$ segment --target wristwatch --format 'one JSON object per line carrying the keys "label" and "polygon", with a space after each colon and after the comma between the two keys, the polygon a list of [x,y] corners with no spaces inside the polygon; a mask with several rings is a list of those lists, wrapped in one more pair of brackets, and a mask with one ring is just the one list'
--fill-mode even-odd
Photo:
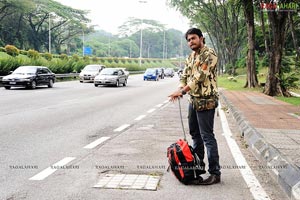
{"label": "wristwatch", "polygon": [[181,94],[184,95],[186,94],[186,91],[185,90],[181,90]]}

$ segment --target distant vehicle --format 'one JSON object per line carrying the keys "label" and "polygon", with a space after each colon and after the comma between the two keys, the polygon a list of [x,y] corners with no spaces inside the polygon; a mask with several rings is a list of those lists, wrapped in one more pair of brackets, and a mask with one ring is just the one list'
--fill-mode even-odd
{"label": "distant vehicle", "polygon": [[183,69],[181,68],[179,69],[178,69],[177,73],[180,78],[183,72]]}
{"label": "distant vehicle", "polygon": [[168,77],[173,77],[174,76],[174,72],[173,68],[167,68],[165,71],[165,76]]}
{"label": "distant vehicle", "polygon": [[117,87],[121,85],[119,84],[123,84],[123,86],[126,86],[127,82],[127,77],[123,70],[119,68],[106,68],[102,70],[99,75],[95,77],[94,82],[95,87],[97,87],[100,85],[114,85]]}
{"label": "distant vehicle", "polygon": [[4,85],[5,89],[9,89],[12,87],[24,87],[34,89],[38,86],[45,85],[46,85],[50,88],[52,88],[55,81],[55,75],[51,70],[46,67],[42,66],[20,66],[9,75],[3,77],[2,80],[2,84]]}
{"label": "distant vehicle", "polygon": [[89,64],[91,65],[87,65],[84,67],[79,75],[79,80],[81,83],[84,82],[94,82],[94,78],[106,67],[104,65],[94,64]]}
{"label": "distant vehicle", "polygon": [[159,77],[159,78],[164,79],[165,75],[164,70],[164,68],[156,68],[158,69]]}
{"label": "distant vehicle", "polygon": [[144,81],[147,80],[153,80],[158,81],[159,79],[159,74],[158,69],[152,68],[147,68],[143,76]]}

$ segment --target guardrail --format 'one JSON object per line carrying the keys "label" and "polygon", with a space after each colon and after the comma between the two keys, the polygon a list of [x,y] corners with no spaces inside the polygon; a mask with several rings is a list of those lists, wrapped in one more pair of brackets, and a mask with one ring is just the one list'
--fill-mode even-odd
{"label": "guardrail", "polygon": [[67,74],[55,74],[55,77],[58,78],[75,78],[79,76],[79,73],[69,73]]}

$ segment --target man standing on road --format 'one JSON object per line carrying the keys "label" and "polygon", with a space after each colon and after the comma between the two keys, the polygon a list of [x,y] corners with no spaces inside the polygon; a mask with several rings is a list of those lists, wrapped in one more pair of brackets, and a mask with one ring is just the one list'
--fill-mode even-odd
{"label": "man standing on road", "polygon": [[186,32],[185,36],[189,46],[193,51],[187,59],[185,65],[182,76],[180,78],[180,83],[179,90],[174,92],[169,96],[171,101],[174,101],[187,93],[190,95],[188,113],[189,131],[192,137],[194,151],[200,158],[202,167],[204,167],[204,143],[206,147],[209,165],[209,170],[210,176],[206,179],[203,180],[200,176],[198,185],[209,185],[219,183],[221,179],[221,174],[220,170],[218,148],[216,139],[214,133],[214,121],[215,109],[218,105],[217,76],[216,71],[217,57],[215,51],[205,46],[205,41],[201,30],[196,28],[191,28]]}

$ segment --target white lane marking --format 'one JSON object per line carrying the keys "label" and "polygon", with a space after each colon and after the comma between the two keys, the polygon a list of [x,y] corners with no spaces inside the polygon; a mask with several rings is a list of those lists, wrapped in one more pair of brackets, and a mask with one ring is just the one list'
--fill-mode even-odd
{"label": "white lane marking", "polygon": [[231,137],[232,135],[224,112],[221,108],[222,106],[219,101],[219,108],[218,108],[224,134],[223,134],[225,138],[233,156],[235,161],[238,166],[245,166],[245,168],[241,168],[240,171],[247,185],[250,189],[250,191],[255,200],[266,200],[270,199],[269,197],[262,187],[252,171],[240,150],[237,144],[233,138]]}
{"label": "white lane marking", "polygon": [[119,132],[125,129],[131,125],[129,124],[125,124],[116,129],[114,129],[114,132]]}
{"label": "white lane marking", "polygon": [[102,137],[89,144],[84,147],[86,149],[91,149],[97,146],[110,138],[111,137]]}
{"label": "white lane marking", "polygon": [[133,120],[138,121],[146,117],[146,115],[141,115]]}
{"label": "white lane marking", "polygon": [[157,109],[154,108],[149,110],[148,109],[147,113],[151,113],[155,111]]}
{"label": "white lane marking", "polygon": [[37,174],[29,179],[30,180],[42,180],[44,179],[53,173],[58,169],[60,169],[58,168],[67,164],[76,158],[74,157],[67,157],[49,167]]}
{"label": "white lane marking", "polygon": [[168,100],[167,103],[162,107],[159,109],[163,109],[169,105],[170,103]]}
{"label": "white lane marking", "polygon": [[163,106],[163,104],[159,104],[154,107],[160,108],[159,107]]}

